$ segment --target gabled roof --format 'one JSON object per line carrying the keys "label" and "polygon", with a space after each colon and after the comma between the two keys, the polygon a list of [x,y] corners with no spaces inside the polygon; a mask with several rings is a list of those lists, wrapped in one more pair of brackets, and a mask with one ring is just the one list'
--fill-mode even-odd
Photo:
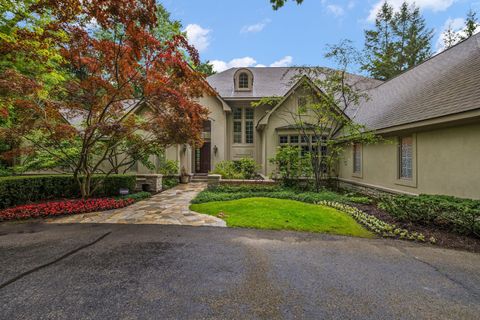
{"label": "gabled roof", "polygon": [[[281,67],[254,67],[250,68],[232,68],[208,77],[207,80],[211,87],[213,87],[223,99],[242,98],[282,97],[286,95],[289,91],[297,82],[301,75],[307,75],[311,77],[309,70],[320,68]],[[235,91],[234,82],[234,73],[240,69],[247,69],[251,71],[253,75],[253,90],[248,92],[242,91]],[[370,88],[378,85],[382,83],[381,81],[357,75],[349,74],[349,79],[355,83],[362,82]]]}
{"label": "gabled roof", "polygon": [[[477,34],[390,80],[385,82],[379,86],[368,91],[370,100],[361,104],[354,120],[373,130],[383,129],[464,112],[480,108],[480,34]],[[349,110],[348,115],[353,114],[354,110]]]}

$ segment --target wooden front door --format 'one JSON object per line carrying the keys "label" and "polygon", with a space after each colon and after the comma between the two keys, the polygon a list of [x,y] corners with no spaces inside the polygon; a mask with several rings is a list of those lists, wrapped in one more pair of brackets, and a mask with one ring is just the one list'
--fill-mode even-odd
{"label": "wooden front door", "polygon": [[195,157],[195,173],[207,173],[210,171],[211,153],[211,143],[209,142],[205,142],[201,148],[197,149],[196,148]]}

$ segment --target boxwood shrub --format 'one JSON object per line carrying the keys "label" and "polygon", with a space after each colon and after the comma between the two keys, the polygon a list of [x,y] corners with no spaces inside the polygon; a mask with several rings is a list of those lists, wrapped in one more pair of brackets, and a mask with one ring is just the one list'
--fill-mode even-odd
{"label": "boxwood shrub", "polygon": [[[78,185],[72,175],[43,175],[39,176],[13,176],[0,178],[0,209],[23,204],[54,199],[69,198],[75,198],[80,197],[80,190]],[[112,175],[106,178],[101,176],[94,176],[94,179],[105,179],[100,187],[93,196],[97,197],[112,196],[119,195],[119,188],[126,188],[133,192],[135,187],[136,177],[133,175]]]}
{"label": "boxwood shrub", "polygon": [[434,225],[448,228],[463,234],[473,234],[480,238],[480,200],[463,199],[450,196],[440,195],[431,195],[409,196],[392,196],[383,198],[380,207],[399,219],[408,222],[414,222],[429,225]]}

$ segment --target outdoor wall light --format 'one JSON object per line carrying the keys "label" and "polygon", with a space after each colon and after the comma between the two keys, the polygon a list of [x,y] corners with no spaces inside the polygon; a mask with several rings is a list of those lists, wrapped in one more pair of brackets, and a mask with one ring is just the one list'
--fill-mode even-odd
{"label": "outdoor wall light", "polygon": [[218,151],[218,147],[215,145],[213,149],[214,153],[214,155],[217,155]]}
{"label": "outdoor wall light", "polygon": [[185,143],[183,146],[182,152],[183,150],[183,154],[185,154],[187,150],[187,146]]}

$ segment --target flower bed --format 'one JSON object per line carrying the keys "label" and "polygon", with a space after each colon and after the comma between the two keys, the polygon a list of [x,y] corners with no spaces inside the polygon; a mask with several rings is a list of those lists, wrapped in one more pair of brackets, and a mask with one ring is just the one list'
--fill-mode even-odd
{"label": "flower bed", "polygon": [[[398,238],[403,240],[407,240],[424,242],[426,241],[425,236],[421,233],[415,232],[411,232],[406,229],[400,228],[393,224],[390,224],[383,221],[372,215],[366,213],[354,207],[336,202],[328,201],[321,201],[316,204],[331,207],[346,213],[353,217],[358,222],[377,234],[384,237]],[[436,242],[435,238],[431,237],[428,241],[432,244]]]}
{"label": "flower bed", "polygon": [[126,207],[127,206],[135,202],[135,200],[131,198],[124,199],[98,198],[99,199],[77,200],[70,200],[56,201],[18,206],[2,210],[0,210],[0,221],[45,217],[50,217],[62,215],[66,215],[108,210]]}

